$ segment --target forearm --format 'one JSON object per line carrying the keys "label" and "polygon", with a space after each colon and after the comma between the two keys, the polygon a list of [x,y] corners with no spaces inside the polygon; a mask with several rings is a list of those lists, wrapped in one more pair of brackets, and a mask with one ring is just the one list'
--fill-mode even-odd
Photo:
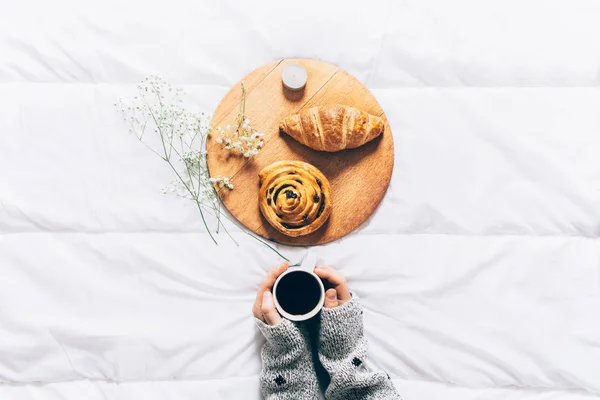
{"label": "forearm", "polygon": [[358,399],[362,400],[391,399],[401,399],[386,373],[369,370],[365,363],[368,351],[367,342],[363,335],[362,309],[356,297],[341,306],[330,309],[323,309],[321,319],[321,327],[319,345],[319,357],[322,364],[330,376],[331,382],[326,392],[326,398],[333,400],[349,400]]}
{"label": "forearm", "polygon": [[302,332],[299,327],[290,321],[285,319],[276,326],[270,326],[256,319],[256,323],[267,340],[262,349],[261,354],[263,368],[260,376],[261,392],[264,399],[269,400],[311,400],[318,399],[318,385],[311,357],[310,345],[306,334]]}

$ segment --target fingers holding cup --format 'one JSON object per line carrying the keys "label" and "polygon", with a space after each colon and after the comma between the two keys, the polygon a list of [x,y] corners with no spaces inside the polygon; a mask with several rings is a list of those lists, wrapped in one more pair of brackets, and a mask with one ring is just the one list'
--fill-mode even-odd
{"label": "fingers holding cup", "polygon": [[269,272],[260,285],[256,297],[255,302],[252,309],[253,315],[258,319],[265,321],[261,309],[263,301],[263,296],[266,291],[270,291],[278,277],[287,269],[289,264],[287,262],[283,262],[283,263],[269,271]]}
{"label": "fingers holding cup", "polygon": [[268,324],[272,326],[278,325],[282,320],[282,318],[276,309],[273,298],[273,296],[270,291],[264,291],[263,295],[261,307],[261,312],[263,316],[263,320]]}
{"label": "fingers holding cup", "polygon": [[339,306],[352,299],[352,297],[346,280],[344,276],[338,271],[326,266],[320,265],[316,266],[314,271],[316,275],[323,279],[327,280],[334,288],[336,292]]}
{"label": "fingers holding cup", "polygon": [[339,303],[336,289],[332,288],[330,290],[329,288],[325,294],[324,308],[334,308],[340,305],[339,304]]}

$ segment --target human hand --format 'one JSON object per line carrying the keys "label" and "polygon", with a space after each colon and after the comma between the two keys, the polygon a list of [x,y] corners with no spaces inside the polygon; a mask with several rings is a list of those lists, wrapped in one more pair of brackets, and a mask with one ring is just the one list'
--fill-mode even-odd
{"label": "human hand", "polygon": [[327,290],[325,294],[324,308],[334,308],[342,305],[352,299],[346,279],[340,272],[326,266],[320,265],[317,265],[314,270],[315,274],[321,278],[326,280],[335,287]]}
{"label": "human hand", "polygon": [[278,325],[282,320],[282,318],[277,311],[275,306],[271,289],[277,279],[288,267],[288,263],[284,262],[279,266],[271,270],[266,277],[260,284],[255,302],[252,309],[253,315],[258,319],[272,326]]}

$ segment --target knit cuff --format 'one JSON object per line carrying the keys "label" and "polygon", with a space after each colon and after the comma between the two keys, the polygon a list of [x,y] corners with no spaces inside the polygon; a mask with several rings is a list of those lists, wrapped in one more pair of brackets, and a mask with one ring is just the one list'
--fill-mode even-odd
{"label": "knit cuff", "polygon": [[269,344],[280,351],[287,351],[301,348],[306,346],[302,333],[298,327],[292,322],[286,319],[282,319],[280,323],[274,326],[269,325],[260,320],[255,317],[255,322],[261,332]]}
{"label": "knit cuff", "polygon": [[319,352],[328,357],[342,357],[351,352],[362,338],[363,334],[363,329],[362,308],[356,295],[355,294],[351,300],[338,307],[329,309],[323,308],[321,316],[321,324],[319,346]]}
{"label": "knit cuff", "polygon": [[362,318],[362,306],[360,305],[359,298],[352,292],[352,298],[348,301],[342,305],[334,308],[322,308],[322,319],[331,320],[329,321],[342,320],[348,318]]}

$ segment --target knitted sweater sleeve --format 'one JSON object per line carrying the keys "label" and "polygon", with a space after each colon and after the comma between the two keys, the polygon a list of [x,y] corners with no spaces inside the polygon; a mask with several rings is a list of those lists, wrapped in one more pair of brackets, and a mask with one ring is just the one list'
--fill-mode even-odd
{"label": "knitted sweater sleeve", "polygon": [[260,376],[260,382],[262,397],[266,400],[313,400],[319,398],[319,387],[311,356],[310,343],[307,332],[303,331],[299,326],[288,320],[284,319],[277,326],[270,326],[255,318],[256,323],[266,340],[261,352],[262,364],[262,370]]}
{"label": "knitted sweater sleeve", "polygon": [[325,395],[327,400],[358,400],[401,399],[388,375],[384,373],[370,370],[365,364],[367,357],[367,342],[363,335],[363,326],[362,309],[356,296],[353,299],[338,307],[330,309],[324,308],[321,315],[321,326],[318,351],[320,361],[330,375],[331,381]]}

